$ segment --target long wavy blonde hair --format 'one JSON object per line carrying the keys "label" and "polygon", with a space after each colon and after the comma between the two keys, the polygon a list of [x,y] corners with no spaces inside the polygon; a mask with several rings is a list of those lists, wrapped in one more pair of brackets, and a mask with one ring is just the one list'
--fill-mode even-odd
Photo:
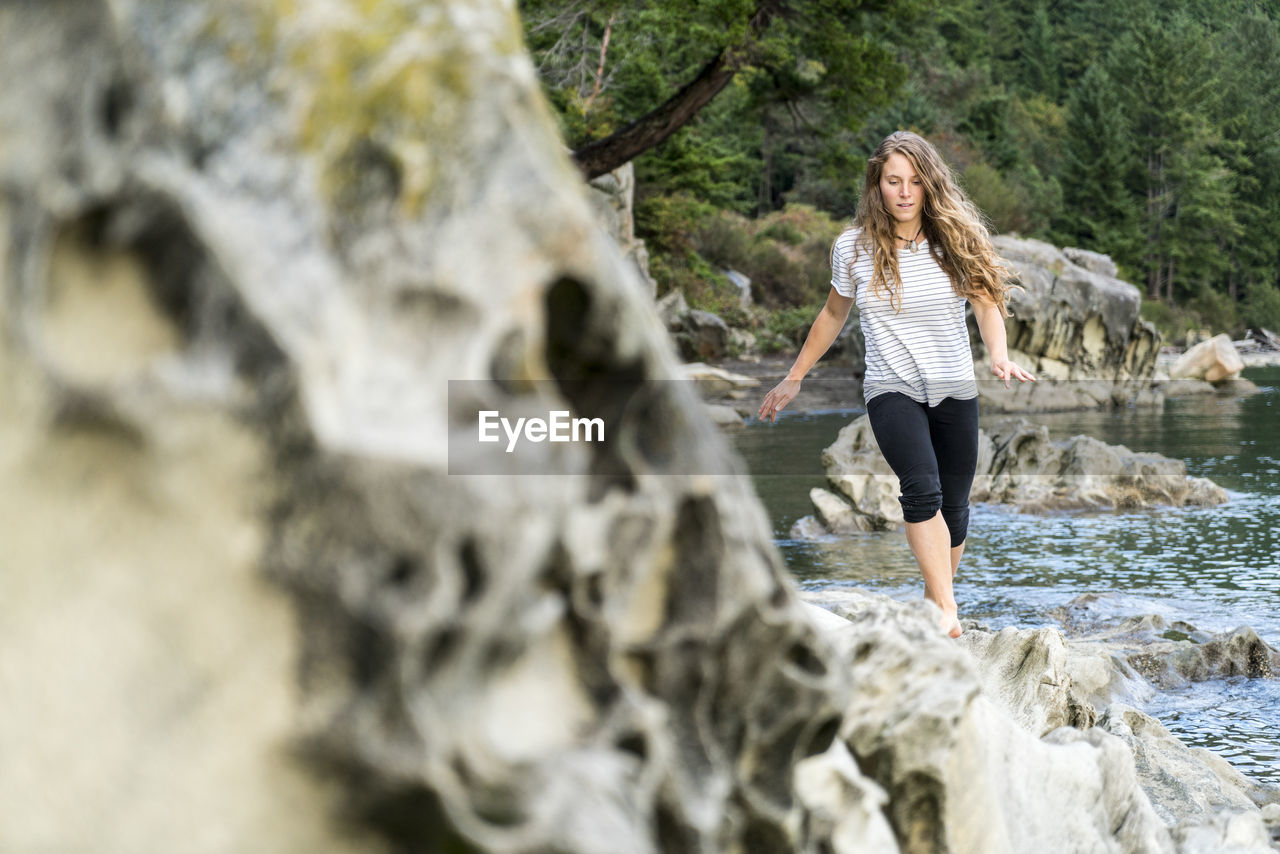
{"label": "long wavy blonde hair", "polygon": [[949,278],[956,293],[966,298],[979,297],[993,302],[1004,316],[1011,315],[1005,303],[1013,275],[1000,260],[990,240],[986,219],[959,186],[951,169],[927,140],[912,132],[898,131],[885,138],[868,161],[863,191],[851,228],[862,228],[862,234],[849,266],[856,262],[862,251],[871,250],[874,269],[871,285],[877,299],[885,289],[896,312],[901,308],[901,282],[897,258],[895,221],[882,198],[880,182],[885,162],[893,153],[900,153],[911,162],[924,188],[922,229],[930,251]]}

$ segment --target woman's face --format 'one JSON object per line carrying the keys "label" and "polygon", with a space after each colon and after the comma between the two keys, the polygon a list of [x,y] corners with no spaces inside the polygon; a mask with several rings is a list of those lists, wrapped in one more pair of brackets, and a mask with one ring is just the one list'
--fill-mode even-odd
{"label": "woman's face", "polygon": [[886,208],[898,223],[914,226],[918,226],[921,221],[925,196],[925,190],[909,159],[900,153],[896,152],[889,156],[883,167],[880,179],[880,190]]}

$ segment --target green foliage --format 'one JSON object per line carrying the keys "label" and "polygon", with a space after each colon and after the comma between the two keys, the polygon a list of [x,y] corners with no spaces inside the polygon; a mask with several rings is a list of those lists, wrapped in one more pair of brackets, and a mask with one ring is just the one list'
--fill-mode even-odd
{"label": "green foliage", "polygon": [[1026,230],[1026,219],[1023,213],[1027,206],[1027,200],[1021,192],[997,170],[984,161],[979,161],[970,165],[963,173],[962,184],[973,201],[990,219],[995,230],[999,232],[1015,231],[1020,232]]}
{"label": "green foliage", "polygon": [[1067,106],[1068,117],[1061,173],[1065,199],[1056,229],[1066,240],[1110,254],[1119,262],[1131,265],[1139,255],[1142,203],[1131,178],[1137,168],[1137,153],[1133,142],[1129,116],[1124,111],[1118,86],[1104,66],[1090,68],[1072,87]]}

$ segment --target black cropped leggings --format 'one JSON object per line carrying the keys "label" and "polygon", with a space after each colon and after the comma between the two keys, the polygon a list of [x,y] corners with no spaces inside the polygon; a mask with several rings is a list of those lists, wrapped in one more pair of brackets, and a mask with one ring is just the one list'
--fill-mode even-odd
{"label": "black cropped leggings", "polygon": [[976,468],[978,445],[978,398],[959,400],[947,397],[932,408],[901,393],[890,392],[876,395],[867,404],[867,412],[874,435],[884,457],[900,481],[901,494],[899,499],[906,522],[924,522],[934,517],[940,510],[950,533],[950,541],[953,548],[966,541],[969,513],[969,495]]}

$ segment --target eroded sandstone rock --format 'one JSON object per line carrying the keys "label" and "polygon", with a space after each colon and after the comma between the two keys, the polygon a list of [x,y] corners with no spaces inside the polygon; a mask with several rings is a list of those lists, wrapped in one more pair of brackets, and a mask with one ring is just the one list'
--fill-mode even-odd
{"label": "eroded sandstone rock", "polygon": [[[1101,731],[1057,728],[1045,739],[1039,731],[1050,717],[1040,708],[1016,716],[987,692],[988,677],[979,675],[980,664],[963,648],[936,631],[936,610],[924,603],[906,604],[852,591],[825,591],[812,597],[850,620],[848,627],[834,632],[859,688],[851,698],[841,732],[859,763],[890,795],[886,810],[905,852],[1014,852],[1063,849],[1173,852],[1171,836],[1156,816],[1134,775],[1132,756],[1121,741]],[[1043,697],[1038,687],[1014,687],[1034,704]],[[1030,682],[1040,678],[1041,667],[1029,667],[1021,674]]]}
{"label": "eroded sandstone rock", "polygon": [[[940,661],[929,640],[921,639],[920,658],[928,659],[932,682],[963,681],[967,672],[980,686],[964,713],[920,693],[910,693],[901,705],[874,691],[863,701],[855,718],[901,729],[919,726],[932,734],[910,740],[918,747],[904,758],[893,755],[863,765],[873,770],[899,760],[915,771],[914,785],[921,785],[948,763],[965,762],[947,752],[966,715],[987,715],[986,726],[998,731],[1009,747],[1001,760],[1024,768],[1036,751],[1021,738],[1009,736],[1009,725],[1049,746],[1091,745],[1102,752],[1114,766],[1099,802],[1121,826],[1134,817],[1147,816],[1147,797],[1172,838],[1172,846],[1158,833],[1147,839],[1129,837],[1123,850],[1175,850],[1189,854],[1212,851],[1267,852],[1267,818],[1276,814],[1272,804],[1280,803],[1280,789],[1248,779],[1217,754],[1185,745],[1156,720],[1128,704],[1131,699],[1149,700],[1155,689],[1128,666],[1122,656],[1101,654],[1096,641],[1067,639],[1055,629],[1006,629],[995,633],[969,622],[963,635]],[[927,620],[928,605],[895,603],[880,595],[852,589],[828,589],[804,594],[807,599],[851,620],[848,628],[832,627],[845,646],[853,645],[856,657],[886,654],[882,643],[875,652],[852,641],[893,620]],[[1064,766],[1055,771],[1054,785],[1070,789],[1081,784]],[[893,779],[873,771],[892,796]],[[978,844],[999,846],[990,833]],[[934,752],[920,752],[921,745],[931,745]],[[930,844],[943,847],[951,842],[934,840]],[[1138,788],[1127,782],[1136,774]],[[1101,678],[1095,669],[1112,671]],[[886,706],[874,714],[870,707]]]}

